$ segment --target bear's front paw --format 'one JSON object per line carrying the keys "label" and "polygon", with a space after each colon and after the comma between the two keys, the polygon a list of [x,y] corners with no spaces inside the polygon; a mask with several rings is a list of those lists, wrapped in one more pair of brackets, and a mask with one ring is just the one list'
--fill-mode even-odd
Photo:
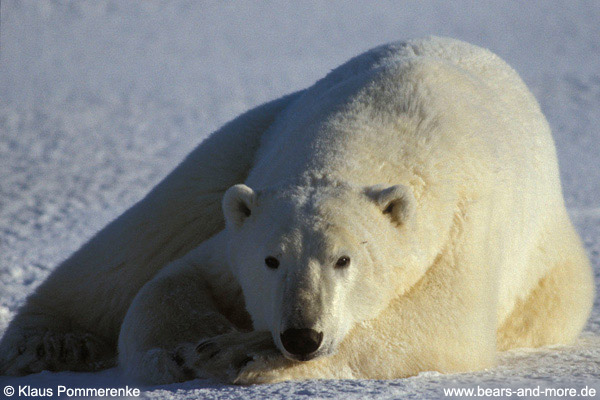
{"label": "bear's front paw", "polygon": [[254,364],[263,364],[272,360],[283,359],[283,357],[274,345],[270,333],[265,331],[233,332],[220,335],[204,340],[195,346],[187,345],[182,345],[174,351],[173,359],[188,376],[209,377],[215,378],[223,381],[235,383],[241,371],[248,366]]}
{"label": "bear's front paw", "polygon": [[[236,377],[231,382],[237,385],[247,385],[275,383],[298,378],[293,374],[294,366],[299,363],[287,359],[280,354],[276,355],[260,355],[256,356],[242,368],[238,372]],[[301,376],[299,379],[304,379]]]}

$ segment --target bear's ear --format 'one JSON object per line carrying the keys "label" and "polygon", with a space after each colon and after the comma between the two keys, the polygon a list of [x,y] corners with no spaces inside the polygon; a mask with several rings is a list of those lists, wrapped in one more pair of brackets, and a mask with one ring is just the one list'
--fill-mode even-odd
{"label": "bear's ear", "polygon": [[415,199],[410,189],[403,185],[395,185],[387,188],[382,185],[377,185],[372,187],[367,188],[366,193],[379,207],[381,209],[382,213],[388,216],[397,224],[404,224],[412,218],[415,212]]}
{"label": "bear's ear", "polygon": [[234,227],[239,228],[248,217],[252,214],[256,201],[256,193],[249,187],[243,184],[238,184],[231,187],[225,192],[222,203],[223,210],[226,224]]}

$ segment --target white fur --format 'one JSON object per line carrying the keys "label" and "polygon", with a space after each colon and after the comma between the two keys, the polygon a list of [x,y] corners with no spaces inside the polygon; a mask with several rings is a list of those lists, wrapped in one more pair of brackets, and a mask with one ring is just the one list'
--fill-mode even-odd
{"label": "white fur", "polygon": [[[429,38],[378,47],[347,62],[306,90],[254,109],[222,128],[201,145],[144,200],[132,208],[57,269],[20,312],[0,344],[0,368],[9,373],[31,372],[45,368],[93,369],[89,360],[74,357],[71,363],[48,356],[35,357],[42,332],[84,332],[110,348],[119,336],[119,361],[128,375],[148,382],[163,383],[210,375],[241,384],[316,378],[397,378],[428,370],[447,372],[479,369],[492,365],[497,349],[571,342],[583,327],[592,305],[593,287],[589,262],[565,212],[553,140],[547,123],[531,93],[511,68],[489,51],[451,39]],[[287,328],[309,328],[323,333],[323,342],[310,361],[299,362],[282,344],[281,335]],[[266,267],[264,259],[270,256],[280,261],[277,269]],[[342,256],[352,260],[345,268],[334,267]],[[110,360],[111,350],[103,350],[99,360]],[[226,227],[217,207],[222,198]],[[24,342],[24,352],[9,350]]]}

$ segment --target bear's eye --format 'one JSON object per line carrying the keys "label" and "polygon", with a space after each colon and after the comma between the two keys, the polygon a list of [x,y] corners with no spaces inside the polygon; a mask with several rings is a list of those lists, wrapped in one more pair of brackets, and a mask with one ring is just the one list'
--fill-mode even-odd
{"label": "bear's eye", "polygon": [[277,269],[279,265],[279,261],[274,257],[270,256],[265,258],[265,262],[266,266],[272,269]]}
{"label": "bear's eye", "polygon": [[347,256],[341,256],[337,261],[335,267],[338,268],[342,268],[347,267],[350,263],[350,258]]}

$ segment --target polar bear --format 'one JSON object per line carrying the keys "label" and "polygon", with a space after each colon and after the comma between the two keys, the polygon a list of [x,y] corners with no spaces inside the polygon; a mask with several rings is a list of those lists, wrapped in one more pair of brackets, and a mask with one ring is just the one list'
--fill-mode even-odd
{"label": "polar bear", "polygon": [[478,47],[447,38],[433,37],[380,46],[350,60],[307,89],[257,107],[225,125],[197,147],[161,184],[59,266],[29,299],[11,323],[0,344],[0,371],[6,374],[25,374],[44,370],[94,370],[118,363],[128,376],[152,384],[207,377],[243,384],[306,379],[407,377],[429,369],[444,372],[470,371],[492,366],[497,350],[572,342],[583,327],[590,311],[594,292],[590,264],[564,207],[556,155],[550,129],[537,103],[516,73],[495,54]]}

